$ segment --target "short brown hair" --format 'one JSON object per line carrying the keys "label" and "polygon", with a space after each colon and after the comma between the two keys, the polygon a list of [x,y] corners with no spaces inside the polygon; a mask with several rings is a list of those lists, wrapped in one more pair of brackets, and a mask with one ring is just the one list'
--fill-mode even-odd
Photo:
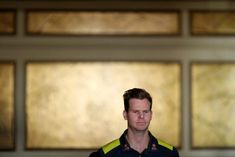
{"label": "short brown hair", "polygon": [[150,111],[152,107],[152,98],[150,94],[145,90],[140,88],[133,88],[131,89],[130,89],[126,91],[125,92],[123,95],[124,103],[124,107],[125,111],[128,111],[129,109],[129,100],[133,98],[140,99],[144,99],[146,98],[150,103]]}

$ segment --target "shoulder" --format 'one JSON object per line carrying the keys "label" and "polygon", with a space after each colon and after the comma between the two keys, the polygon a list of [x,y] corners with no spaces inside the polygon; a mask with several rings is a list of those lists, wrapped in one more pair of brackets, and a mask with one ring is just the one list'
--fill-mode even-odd
{"label": "shoulder", "polygon": [[179,154],[177,149],[172,145],[160,139],[158,139],[155,137],[150,133],[150,137],[152,142],[152,150],[159,150],[157,151],[159,154],[159,156],[164,156],[175,157],[179,157]]}
{"label": "shoulder", "polygon": [[158,139],[157,141],[158,143],[158,148],[163,152],[169,154],[167,153],[171,154],[172,157],[179,157],[179,155],[178,151],[175,147],[164,141]]}
{"label": "shoulder", "polygon": [[118,148],[121,144],[119,139],[115,139],[117,140],[114,140],[107,144],[103,146],[95,152],[93,152],[88,156],[91,157],[102,157],[107,156],[108,153],[110,156],[110,152],[112,155],[116,150],[120,150],[115,148]]}
{"label": "shoulder", "polygon": [[107,153],[121,145],[120,140],[121,139],[117,139],[115,140],[114,140],[111,142],[105,145],[101,148],[104,154],[108,154]]}
{"label": "shoulder", "polygon": [[168,143],[162,140],[157,138],[153,135],[152,136],[151,132],[149,132],[150,138],[152,144],[156,144],[157,147],[171,151],[175,150],[174,149],[174,147]]}
{"label": "shoulder", "polygon": [[174,147],[173,146],[169,144],[164,141],[158,139],[157,141],[159,146],[166,148],[172,151],[173,151]]}

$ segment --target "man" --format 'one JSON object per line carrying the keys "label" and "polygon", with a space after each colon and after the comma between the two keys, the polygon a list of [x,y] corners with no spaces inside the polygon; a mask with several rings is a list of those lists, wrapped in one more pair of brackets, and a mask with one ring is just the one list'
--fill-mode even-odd
{"label": "man", "polygon": [[124,102],[124,107],[123,116],[126,121],[127,119],[127,128],[121,136],[120,138],[113,141],[107,144],[95,152],[91,153],[89,157],[180,157],[176,148],[164,142],[157,139],[152,135],[148,129],[150,122],[152,118],[152,98],[148,92],[143,89],[138,88],[134,88],[126,91],[123,96]]}

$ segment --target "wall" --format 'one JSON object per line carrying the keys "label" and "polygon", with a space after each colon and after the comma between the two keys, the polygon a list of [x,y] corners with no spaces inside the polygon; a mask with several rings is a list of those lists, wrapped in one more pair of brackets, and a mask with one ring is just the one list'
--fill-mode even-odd
{"label": "wall", "polygon": [[[66,2],[62,0],[58,2],[48,1],[11,1],[13,2],[3,1],[0,2],[0,8],[17,8],[17,32],[16,36],[0,36],[0,60],[12,60],[16,61],[16,147],[15,151],[0,151],[0,157],[64,157],[74,157],[76,156],[83,157],[87,156],[93,150],[51,151],[25,150],[24,145],[25,141],[24,100],[25,71],[24,67],[27,60],[164,60],[176,60],[182,62],[182,118],[182,148],[180,148],[180,153],[182,157],[230,157],[235,156],[235,149],[219,149],[191,150],[190,145],[190,63],[193,61],[235,61],[235,41],[233,36],[194,37],[189,34],[189,25],[188,10],[193,9],[223,9],[228,10],[235,9],[235,2],[231,1],[170,1],[166,2],[162,1],[114,1],[110,2],[106,1],[72,1]],[[24,31],[24,14],[23,9],[28,8],[116,8],[142,8],[171,9],[177,9],[181,10],[183,14],[182,25],[183,35],[171,37],[116,37],[114,36],[108,37],[43,37],[25,36]]]}

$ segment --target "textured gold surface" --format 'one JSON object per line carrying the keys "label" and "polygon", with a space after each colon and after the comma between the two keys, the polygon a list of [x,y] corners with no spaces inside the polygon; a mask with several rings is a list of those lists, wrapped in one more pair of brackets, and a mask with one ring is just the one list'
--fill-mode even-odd
{"label": "textured gold surface", "polygon": [[26,98],[27,120],[27,148],[96,148],[106,143],[115,138],[119,137],[126,127],[126,121],[122,118],[123,104],[122,95],[127,88],[139,87],[147,89],[152,95],[154,100],[153,111],[153,119],[151,129],[155,135],[175,145],[180,145],[180,79],[180,65],[177,63],[169,63],[125,62],[74,62],[42,63],[32,62],[27,65],[27,94]]}
{"label": "textured gold surface", "polygon": [[192,33],[195,34],[213,34],[230,35],[228,34],[233,35],[235,34],[235,12],[223,11],[208,11],[206,12],[193,12],[192,17]]}
{"label": "textured gold surface", "polygon": [[106,35],[113,34],[145,34],[149,35],[156,34],[179,34],[179,16],[178,12],[115,12],[100,12],[96,11],[90,12],[62,11],[53,12],[53,11],[32,11],[27,14],[28,19],[27,24],[27,32],[31,33],[42,34],[82,34],[95,35],[102,34]]}
{"label": "textured gold surface", "polygon": [[0,11],[0,33],[11,33],[15,32],[15,12],[9,11]]}
{"label": "textured gold surface", "polygon": [[193,93],[192,97],[193,129],[193,147],[235,147],[235,91],[235,64],[193,64],[192,69],[192,93]]}
{"label": "textured gold surface", "polygon": [[12,149],[14,146],[14,128],[13,124],[14,114],[14,80],[14,75],[13,68],[14,68],[12,64],[2,63],[0,63],[0,149]]}

